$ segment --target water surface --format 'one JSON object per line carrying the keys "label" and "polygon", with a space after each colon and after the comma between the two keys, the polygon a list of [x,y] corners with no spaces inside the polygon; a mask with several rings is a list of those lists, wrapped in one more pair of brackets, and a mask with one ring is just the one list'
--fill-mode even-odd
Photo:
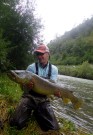
{"label": "water surface", "polygon": [[61,99],[55,99],[53,102],[53,107],[57,116],[59,117],[66,118],[69,120],[70,120],[75,123],[75,125],[79,126],[86,130],[86,132],[88,131],[89,133],[93,133],[93,80],[82,79],[80,78],[71,77],[67,76],[59,75],[58,78],[58,84],[63,85],[61,86],[66,87],[70,89],[74,92],[74,95],[82,99],[84,103],[83,104],[82,108],[77,111],[74,110],[71,104],[67,105],[64,105]]}

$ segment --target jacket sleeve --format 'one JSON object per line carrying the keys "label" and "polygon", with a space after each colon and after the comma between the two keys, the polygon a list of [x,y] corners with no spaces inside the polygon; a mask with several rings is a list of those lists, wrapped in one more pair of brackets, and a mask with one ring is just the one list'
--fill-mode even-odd
{"label": "jacket sleeve", "polygon": [[26,70],[32,72],[32,73],[36,73],[35,63],[32,63],[34,64],[29,65]]}

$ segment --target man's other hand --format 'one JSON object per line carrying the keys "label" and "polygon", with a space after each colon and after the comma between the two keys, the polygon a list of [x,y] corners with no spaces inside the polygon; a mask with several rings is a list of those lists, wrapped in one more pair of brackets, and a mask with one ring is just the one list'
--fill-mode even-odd
{"label": "man's other hand", "polygon": [[54,95],[60,98],[61,98],[61,94],[60,91],[56,91]]}

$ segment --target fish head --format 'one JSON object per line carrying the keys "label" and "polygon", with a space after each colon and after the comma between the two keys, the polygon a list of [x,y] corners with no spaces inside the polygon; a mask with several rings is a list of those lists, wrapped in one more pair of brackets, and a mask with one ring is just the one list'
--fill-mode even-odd
{"label": "fish head", "polygon": [[7,74],[8,77],[13,81],[17,80],[16,79],[16,73],[12,70],[10,70]]}

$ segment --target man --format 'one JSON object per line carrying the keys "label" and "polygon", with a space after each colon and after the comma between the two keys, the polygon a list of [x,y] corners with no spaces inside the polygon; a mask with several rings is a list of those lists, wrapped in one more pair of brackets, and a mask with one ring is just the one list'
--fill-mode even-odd
{"label": "man", "polygon": [[[59,128],[57,121],[51,106],[50,103],[50,102],[47,96],[35,93],[32,89],[34,84],[31,81],[28,85],[24,86],[22,86],[24,90],[25,89],[26,89],[22,96],[22,98],[20,102],[13,115],[10,119],[10,125],[12,126],[16,126],[18,130],[19,129],[24,128],[22,127],[26,126],[26,122],[28,121],[31,116],[32,111],[35,117],[42,130],[46,131],[51,130],[58,130]],[[49,63],[49,59],[50,55],[49,48],[45,45],[41,44],[36,48],[34,52],[36,56],[37,60],[37,62],[32,64],[27,67],[27,71],[29,71],[35,73],[40,76],[44,78],[49,79],[55,82],[56,82],[58,73],[58,71],[57,67]],[[61,94],[57,93],[58,96],[61,96],[59,95]]]}

